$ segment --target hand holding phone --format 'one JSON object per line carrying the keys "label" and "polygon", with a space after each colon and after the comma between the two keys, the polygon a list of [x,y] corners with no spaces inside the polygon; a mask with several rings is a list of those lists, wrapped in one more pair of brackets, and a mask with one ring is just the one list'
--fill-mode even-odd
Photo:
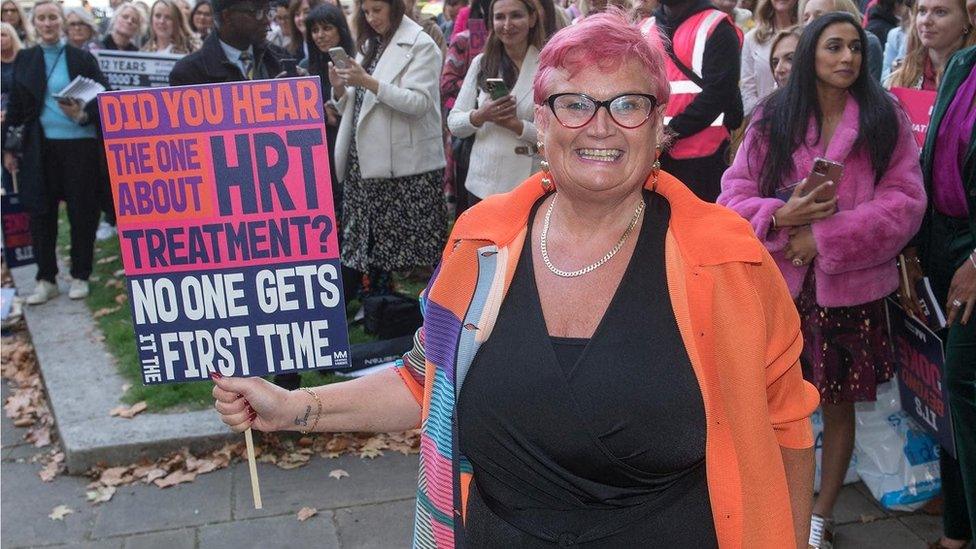
{"label": "hand holding phone", "polygon": [[510,90],[502,78],[486,78],[486,85],[490,96],[492,100],[497,100],[510,94]]}
{"label": "hand holding phone", "polygon": [[290,77],[294,77],[298,76],[297,64],[297,60],[292,58],[285,58],[280,61],[281,67],[286,76]]}
{"label": "hand holding phone", "polygon": [[349,56],[342,47],[332,47],[328,52],[335,67],[341,69],[347,68],[350,57]]}

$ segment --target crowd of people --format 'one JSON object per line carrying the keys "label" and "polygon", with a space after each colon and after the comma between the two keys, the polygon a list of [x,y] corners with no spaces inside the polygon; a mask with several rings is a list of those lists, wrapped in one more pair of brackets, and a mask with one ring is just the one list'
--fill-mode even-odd
{"label": "crowd of people", "polygon": [[[976,171],[976,0],[470,0],[444,0],[433,11],[410,0],[196,0],[112,1],[108,14],[37,0],[29,13],[13,0],[2,5],[4,184],[14,180],[30,214],[39,273],[28,303],[39,305],[58,295],[56,251],[59,202],[66,202],[71,236],[71,299],[86,297],[98,224],[115,222],[101,155],[98,109],[52,96],[78,74],[108,85],[91,51],[106,49],[181,55],[169,78],[171,86],[238,81],[306,74],[321,80],[346,296],[361,299],[395,293],[398,276],[429,279],[425,324],[398,368],[343,384],[291,392],[259,380],[216,379],[217,410],[232,428],[285,429],[306,405],[319,403],[319,431],[424,428],[416,534],[419,546],[469,545],[473,547],[634,546],[657,539],[679,546],[751,545],[831,547],[833,512],[854,447],[855,403],[875,400],[877,387],[896,372],[896,357],[887,333],[884,298],[891,296],[921,319],[914,282],[926,275],[945,314],[945,379],[956,439],[956,457],[941,453],[945,528],[934,549],[959,549],[972,540],[976,521]],[[923,147],[893,90],[903,88],[935,94]],[[808,415],[819,405],[824,413],[822,483],[813,499]],[[811,178],[818,167],[832,168],[827,179]]]}

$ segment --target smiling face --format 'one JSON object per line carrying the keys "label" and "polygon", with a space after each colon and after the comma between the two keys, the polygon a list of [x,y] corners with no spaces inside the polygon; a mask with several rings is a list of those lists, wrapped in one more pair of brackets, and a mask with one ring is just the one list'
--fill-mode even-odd
{"label": "smiling face", "polygon": [[113,28],[115,33],[130,38],[136,35],[141,25],[141,15],[138,9],[126,3],[119,11],[115,19]]}
{"label": "smiling face", "polygon": [[156,2],[153,7],[150,16],[153,33],[157,39],[171,40],[174,34],[175,22],[175,17],[173,13],[173,8],[162,2]]}
{"label": "smiling face", "polygon": [[199,32],[207,32],[212,28],[213,22],[213,15],[211,6],[207,4],[202,4],[193,14],[193,25]]}
{"label": "smiling face", "polygon": [[391,9],[389,4],[380,0],[364,0],[362,3],[362,9],[364,17],[374,32],[381,36],[385,36],[389,32],[391,25],[390,19]]}
{"label": "smiling face", "polygon": [[838,89],[848,89],[859,76],[863,59],[862,48],[859,33],[850,23],[840,22],[826,27],[817,42],[815,61],[816,74],[820,85]]}
{"label": "smiling face", "polygon": [[71,13],[66,18],[67,38],[74,46],[80,46],[86,43],[92,38],[93,34],[92,28],[85,23],[77,14]]}
{"label": "smiling face", "polygon": [[335,26],[325,22],[318,22],[313,24],[312,29],[312,40],[321,52],[327,53],[329,49],[338,46],[340,41],[340,35],[338,30]]}
{"label": "smiling face", "polygon": [[794,35],[788,35],[779,40],[776,44],[771,54],[770,64],[777,87],[781,88],[785,86],[789,78],[792,69],[793,57],[799,41],[798,37]]}
{"label": "smiling face", "polygon": [[49,44],[53,44],[59,41],[61,37],[63,20],[60,9],[54,4],[49,3],[39,5],[34,8],[32,22],[40,40],[44,43]]}
{"label": "smiling face", "polygon": [[[536,123],[544,136],[545,154],[557,187],[575,192],[620,194],[630,192],[642,185],[652,170],[661,126],[660,109],[654,110],[648,120],[636,128],[628,129],[616,124],[605,108],[598,108],[595,115],[587,124],[575,129],[564,127],[554,116],[548,105],[536,106]],[[629,61],[610,71],[598,66],[587,66],[571,77],[565,69],[555,71],[546,90],[547,96],[562,93],[581,93],[603,101],[628,93],[654,94],[651,85],[643,75],[646,70],[638,61]]]}
{"label": "smiling face", "polygon": [[492,5],[492,31],[506,47],[510,47],[524,45],[528,40],[531,31],[537,23],[537,15],[529,13],[528,8],[521,0],[496,0]]}
{"label": "smiling face", "polygon": [[965,39],[964,31],[969,25],[967,14],[962,8],[958,0],[919,0],[916,11],[915,20],[916,31],[920,42],[924,46],[938,51],[960,47]]}

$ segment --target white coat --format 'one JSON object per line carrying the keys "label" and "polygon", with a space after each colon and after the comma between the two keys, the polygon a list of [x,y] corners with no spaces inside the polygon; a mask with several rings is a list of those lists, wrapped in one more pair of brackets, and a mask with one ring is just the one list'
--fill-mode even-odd
{"label": "white coat", "polygon": [[[353,132],[352,124],[356,123],[356,142],[362,178],[387,178],[408,176],[444,168],[445,160],[440,110],[439,80],[442,61],[441,50],[418,24],[405,16],[378,61],[372,75],[379,83],[378,94],[366,91],[358,119],[353,118],[356,87],[347,86],[345,95],[336,101],[337,110],[342,113],[335,149],[336,173],[340,179],[345,179],[349,149]],[[362,63],[364,55],[358,54],[357,62]]]}
{"label": "white coat", "polygon": [[538,67],[539,51],[533,46],[529,46],[516,82],[510,93],[516,100],[516,115],[523,123],[522,135],[518,135],[491,122],[486,122],[480,127],[474,126],[470,120],[471,113],[479,106],[490,100],[489,93],[478,88],[477,80],[482,54],[473,59],[452,110],[447,119],[448,127],[452,134],[461,138],[476,135],[472,151],[465,185],[466,189],[479,198],[483,199],[489,196],[510,191],[540,168],[538,155],[516,153],[516,147],[532,151],[537,141],[537,131],[534,125],[534,112],[533,81]]}

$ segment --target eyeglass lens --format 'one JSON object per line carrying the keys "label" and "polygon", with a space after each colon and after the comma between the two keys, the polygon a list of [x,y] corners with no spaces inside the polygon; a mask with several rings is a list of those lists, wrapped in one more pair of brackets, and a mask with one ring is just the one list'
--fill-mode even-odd
{"label": "eyeglass lens", "polygon": [[[606,102],[599,103],[593,99],[583,94],[564,94],[555,97],[551,104],[553,112],[559,122],[563,125],[570,128],[577,128],[585,125],[594,117],[599,106],[606,105]],[[654,99],[648,96],[633,94],[625,94],[612,99],[609,103],[608,110],[612,119],[619,125],[628,129],[635,128],[643,124],[649,117],[654,107]]]}

